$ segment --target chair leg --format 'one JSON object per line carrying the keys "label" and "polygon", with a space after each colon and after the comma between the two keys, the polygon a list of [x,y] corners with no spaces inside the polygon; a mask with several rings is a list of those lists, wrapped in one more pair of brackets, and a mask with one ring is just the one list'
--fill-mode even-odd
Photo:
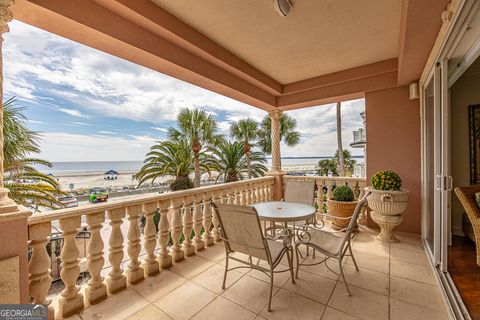
{"label": "chair leg", "polygon": [[[295,282],[293,268],[293,250],[290,248],[289,250],[288,248],[286,252],[287,256],[291,277],[292,284],[295,284]],[[289,251],[292,250],[291,252]]]}
{"label": "chair leg", "polygon": [[356,271],[359,271],[359,268],[353,254],[351,247],[350,240],[348,243],[348,247],[350,255],[351,258],[354,264]]}
{"label": "chair leg", "polygon": [[[296,269],[295,278],[298,279],[298,275],[300,263],[299,256],[299,251],[298,249],[299,245],[295,245],[296,264]],[[308,246],[307,247],[308,249]]]}
{"label": "chair leg", "polygon": [[347,290],[348,294],[348,296],[351,296],[351,293],[348,285],[345,278],[342,265],[342,259],[339,259],[338,261],[339,263],[340,273],[343,281]]}
{"label": "chair leg", "polygon": [[222,288],[223,289],[225,289],[227,275],[228,269],[228,261],[229,257],[227,253],[226,255],[225,268],[223,281]]}
{"label": "chair leg", "polygon": [[270,291],[269,296],[268,309],[267,307],[268,312],[272,312],[271,305],[273,290],[274,276],[273,268],[274,267],[270,266]]}

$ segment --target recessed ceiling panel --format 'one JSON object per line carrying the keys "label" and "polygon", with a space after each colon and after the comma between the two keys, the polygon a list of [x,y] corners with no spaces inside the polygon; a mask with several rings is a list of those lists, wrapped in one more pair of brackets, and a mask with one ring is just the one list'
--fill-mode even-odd
{"label": "recessed ceiling panel", "polygon": [[398,52],[401,4],[401,0],[295,0],[293,12],[284,18],[279,16],[274,9],[272,0],[151,0],[250,64],[279,82],[285,84],[396,57]]}

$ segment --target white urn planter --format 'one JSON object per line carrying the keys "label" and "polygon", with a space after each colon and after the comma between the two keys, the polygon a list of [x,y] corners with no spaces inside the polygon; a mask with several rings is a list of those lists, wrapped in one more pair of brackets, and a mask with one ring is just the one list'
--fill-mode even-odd
{"label": "white urn planter", "polygon": [[378,240],[383,242],[390,243],[398,242],[398,240],[395,236],[393,230],[397,226],[403,222],[403,212],[407,209],[409,198],[409,190],[401,189],[396,191],[378,190],[371,187],[366,187],[365,191],[370,193],[367,199],[368,206],[372,210],[371,215],[373,221],[379,225],[381,230],[379,235],[377,237]]}

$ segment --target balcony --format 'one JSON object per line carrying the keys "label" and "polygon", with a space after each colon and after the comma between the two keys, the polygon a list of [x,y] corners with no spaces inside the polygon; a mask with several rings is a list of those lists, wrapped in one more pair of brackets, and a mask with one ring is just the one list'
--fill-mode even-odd
{"label": "balcony", "polygon": [[[348,258],[345,263],[346,279],[352,287],[353,297],[348,297],[337,275],[323,265],[302,268],[296,285],[291,284],[288,273],[276,276],[272,313],[267,312],[265,307],[268,299],[268,279],[258,271],[246,269],[229,273],[226,291],[221,289],[225,252],[219,237],[218,224],[208,203],[219,201],[244,205],[273,199],[274,177],[264,177],[239,182],[216,185],[180,192],[146,196],[125,200],[33,215],[28,220],[31,254],[29,265],[29,292],[35,303],[49,303],[49,318],[94,319],[222,319],[234,315],[236,319],[287,319],[291,318],[314,319],[396,319],[400,316],[426,315],[421,319],[447,319],[446,309],[418,235],[399,233],[402,243],[386,245],[375,240],[376,231],[361,225],[353,246],[361,271],[357,274]],[[324,203],[336,185],[349,184],[357,197],[362,196],[365,180],[360,178],[306,177],[283,176],[283,180],[316,180],[316,201],[319,213],[325,210]],[[50,256],[46,246],[51,240],[52,225],[57,225],[62,234],[63,246],[60,255],[60,279],[52,283],[51,271],[55,249],[50,245]],[[77,235],[83,225],[90,236],[86,244],[81,244]],[[161,215],[157,232],[154,217],[157,212]],[[142,216],[146,217],[143,232],[138,224]],[[320,259],[320,255],[313,257],[303,252],[305,260]]]}

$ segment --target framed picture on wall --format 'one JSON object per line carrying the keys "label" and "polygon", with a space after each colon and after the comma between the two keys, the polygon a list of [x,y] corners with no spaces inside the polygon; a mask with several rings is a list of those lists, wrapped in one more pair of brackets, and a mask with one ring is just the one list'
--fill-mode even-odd
{"label": "framed picture on wall", "polygon": [[469,129],[470,151],[470,184],[475,185],[480,183],[480,105],[469,105]]}

